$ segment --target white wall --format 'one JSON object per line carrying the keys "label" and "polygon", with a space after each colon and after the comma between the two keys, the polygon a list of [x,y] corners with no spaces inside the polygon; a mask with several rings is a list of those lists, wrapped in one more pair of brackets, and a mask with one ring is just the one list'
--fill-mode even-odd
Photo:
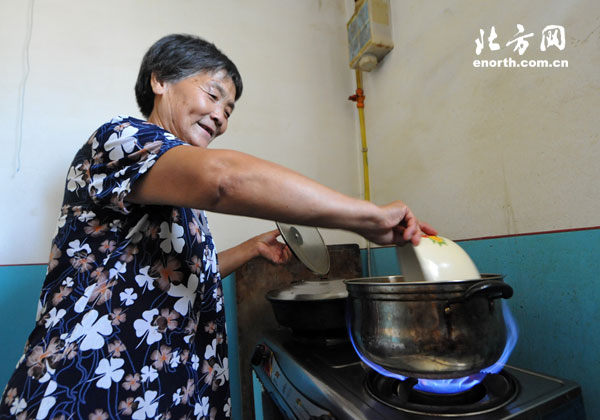
{"label": "white wall", "polygon": [[[372,197],[378,204],[401,198],[448,237],[462,238],[599,225],[600,129],[597,116],[600,105],[600,3],[590,0],[486,1],[391,1],[395,48],[375,71],[364,74]],[[269,0],[175,1],[143,0],[88,2],[72,0],[0,0],[1,73],[0,123],[3,128],[0,161],[0,236],[0,264],[45,263],[60,204],[66,171],[75,151],[99,124],[116,114],[139,115],[132,90],[141,57],[152,42],[168,33],[189,31],[213,41],[238,64],[245,81],[245,92],[237,106],[228,133],[217,142],[216,147],[238,149],[284,164],[347,194],[359,197],[362,191],[356,109],[346,98],[354,89],[354,73],[348,69],[345,25],[353,10],[353,0]],[[493,25],[502,43],[513,38],[518,22],[535,35],[524,58],[569,59],[567,69],[475,69],[471,63],[476,58],[519,57],[508,48],[475,56],[475,41],[481,28],[488,34]],[[271,227],[274,223],[213,214],[209,217],[220,250]],[[542,28],[552,23],[566,27],[567,48],[540,53],[538,45]],[[22,96],[29,7],[33,5],[28,79]],[[326,242],[363,242],[355,236],[323,230]]]}
{"label": "white wall", "polygon": [[[97,126],[117,114],[139,115],[132,90],[142,55],[151,44],[163,35],[177,32],[194,33],[214,42],[237,64],[245,83],[244,93],[231,120],[229,131],[216,142],[216,147],[237,149],[286,165],[333,188],[354,196],[361,196],[355,109],[347,97],[354,88],[354,75],[347,67],[345,24],[346,12],[343,0],[269,0],[173,1],[143,0],[88,2],[76,0],[52,0],[22,1],[0,0],[0,31],[2,64],[0,68],[0,124],[3,128],[0,161],[0,194],[4,201],[0,207],[0,264],[46,263],[51,238],[62,198],[65,175],[73,155]],[[219,248],[223,249],[267,229],[275,228],[274,223],[212,214],[209,218]],[[323,231],[327,243],[359,242],[358,237],[336,231]],[[25,53],[29,56],[29,71],[23,96],[20,85],[26,74]],[[30,45],[26,48],[31,5],[33,9]],[[20,113],[21,97],[24,105]]]}
{"label": "white wall", "polygon": [[[435,225],[443,235],[456,239],[593,226],[600,226],[600,118],[600,2],[593,0],[476,1],[391,0],[395,47],[376,70],[364,75],[371,183],[373,202],[384,203],[399,197],[410,204],[417,215]],[[517,24],[524,25],[525,33],[535,33],[522,59],[567,59],[569,68],[473,68],[473,59],[512,57],[519,60],[520,55],[504,45],[517,34]],[[563,52],[554,47],[544,52],[540,51],[541,29],[552,24],[565,26],[566,44]],[[484,28],[486,40],[493,25],[503,48],[491,52],[487,44],[479,57],[475,52],[475,40]],[[346,0],[346,20],[352,15],[353,1]]]}

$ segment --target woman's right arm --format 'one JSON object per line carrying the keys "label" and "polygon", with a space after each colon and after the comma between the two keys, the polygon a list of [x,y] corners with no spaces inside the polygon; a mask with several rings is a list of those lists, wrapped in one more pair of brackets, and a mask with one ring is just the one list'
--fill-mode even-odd
{"label": "woman's right arm", "polygon": [[349,230],[357,233],[378,244],[402,244],[408,240],[418,244],[421,234],[421,225],[426,233],[436,233],[433,229],[419,222],[405,204],[398,201],[385,206],[380,206],[342,194],[282,166],[236,151],[180,146],[167,151],[135,185],[126,200],[136,203],[179,206],[202,209],[214,212],[240,215],[297,224]]}

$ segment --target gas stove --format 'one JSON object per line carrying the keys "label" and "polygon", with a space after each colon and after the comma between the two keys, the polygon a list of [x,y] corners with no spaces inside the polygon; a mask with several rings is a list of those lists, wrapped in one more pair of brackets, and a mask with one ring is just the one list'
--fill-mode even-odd
{"label": "gas stove", "polygon": [[350,342],[344,336],[301,339],[282,329],[265,332],[257,344],[252,360],[252,367],[255,377],[255,396],[256,420],[286,419],[315,420],[438,419],[442,417],[462,418],[474,420],[485,419],[585,419],[581,387],[574,382],[506,365],[499,374],[487,375],[481,383],[465,392],[454,394],[434,394],[418,391],[413,388],[415,380],[409,379],[402,381],[380,375],[364,365],[357,356]]}

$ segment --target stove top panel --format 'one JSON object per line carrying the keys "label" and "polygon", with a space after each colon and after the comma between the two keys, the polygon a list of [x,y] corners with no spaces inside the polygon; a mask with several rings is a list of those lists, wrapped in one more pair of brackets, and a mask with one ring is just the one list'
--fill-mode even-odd
{"label": "stove top panel", "polygon": [[421,404],[416,411],[413,405],[403,409],[397,407],[394,402],[381,401],[369,392],[367,385],[368,369],[364,367],[349,342],[338,342],[332,345],[309,344],[295,340],[286,330],[268,331],[258,344],[252,363],[253,368],[263,385],[271,394],[287,417],[294,419],[309,419],[314,418],[343,420],[404,419],[439,419],[443,417],[462,418],[475,420],[484,419],[531,418],[553,418],[552,414],[569,412],[567,419],[585,418],[580,387],[576,383],[510,366],[505,366],[506,377],[514,378],[516,390],[495,408],[488,404],[484,411],[477,409],[469,413],[456,412],[446,413],[427,412]]}

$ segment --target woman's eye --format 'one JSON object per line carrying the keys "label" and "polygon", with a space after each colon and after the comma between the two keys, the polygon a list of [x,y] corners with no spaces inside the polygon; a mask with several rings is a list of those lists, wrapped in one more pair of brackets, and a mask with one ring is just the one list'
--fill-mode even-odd
{"label": "woman's eye", "polygon": [[208,90],[204,89],[202,89],[205,93],[205,94],[211,98],[211,100],[215,101],[219,98],[217,96]]}

